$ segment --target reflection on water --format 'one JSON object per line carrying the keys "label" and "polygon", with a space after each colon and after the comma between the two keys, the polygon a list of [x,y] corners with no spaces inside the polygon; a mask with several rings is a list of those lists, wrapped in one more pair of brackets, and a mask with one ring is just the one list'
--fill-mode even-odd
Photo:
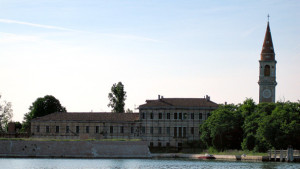
{"label": "reflection on water", "polygon": [[175,159],[26,159],[4,158],[0,158],[0,168],[7,169],[208,169],[212,168],[221,169],[229,168],[238,169],[243,169],[247,168],[256,169],[265,169],[282,168],[289,169],[287,168],[300,169],[300,163],[259,162],[252,162],[230,161],[215,161],[197,160]]}

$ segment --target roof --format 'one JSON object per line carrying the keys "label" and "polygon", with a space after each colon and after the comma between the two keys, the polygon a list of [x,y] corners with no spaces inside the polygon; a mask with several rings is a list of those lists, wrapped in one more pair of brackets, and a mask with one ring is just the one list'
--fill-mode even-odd
{"label": "roof", "polygon": [[[266,31],[263,45],[261,53],[261,60],[269,60],[271,61],[275,59],[275,54],[274,50],[273,45],[271,34],[269,23],[270,22],[268,22]],[[265,57],[268,56],[270,57]]]}
{"label": "roof", "polygon": [[146,104],[141,105],[140,104],[139,109],[144,108],[154,108],[158,107],[171,108],[178,108],[176,107],[185,108],[189,108],[214,107],[218,107],[218,104],[215,103],[211,101],[207,98],[161,98],[157,100],[146,100]]}
{"label": "roof", "polygon": [[120,113],[100,112],[92,112],[94,113],[88,112],[66,112],[68,113],[62,112],[58,112],[50,114],[49,114],[45,116],[35,118],[31,121],[100,121],[119,122],[133,122],[139,120],[139,113]]}

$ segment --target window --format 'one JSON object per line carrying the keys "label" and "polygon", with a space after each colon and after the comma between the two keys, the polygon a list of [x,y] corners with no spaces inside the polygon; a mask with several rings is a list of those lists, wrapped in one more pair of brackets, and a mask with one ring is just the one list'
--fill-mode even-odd
{"label": "window", "polygon": [[199,119],[202,120],[202,113],[199,113]]}
{"label": "window", "polygon": [[270,76],[270,66],[269,65],[265,65],[264,72],[264,76]]}
{"label": "window", "polygon": [[158,142],[158,147],[161,147],[162,146],[161,142]]}
{"label": "window", "polygon": [[99,126],[96,126],[95,129],[95,133],[99,133]]}
{"label": "window", "polygon": [[170,143],[168,141],[166,144],[166,147],[170,147]]}
{"label": "window", "polygon": [[38,126],[40,125],[36,126],[36,132],[40,132],[40,126]]}
{"label": "window", "polygon": [[153,119],[154,117],[153,113],[150,113],[150,119]]}
{"label": "window", "polygon": [[145,131],[146,129],[143,125],[142,127],[142,133],[145,134]]}
{"label": "window", "polygon": [[187,113],[184,113],[184,114],[183,118],[186,119],[187,119]]}
{"label": "window", "polygon": [[180,139],[182,136],[182,127],[178,127],[179,133],[178,131],[179,134]]}
{"label": "window", "polygon": [[174,127],[174,137],[177,137],[177,127]]}
{"label": "window", "polygon": [[50,130],[49,126],[46,126],[46,133],[49,133],[50,131]]}
{"label": "window", "polygon": [[124,126],[121,126],[120,129],[120,133],[124,133]]}
{"label": "window", "polygon": [[207,113],[207,118],[212,114],[208,113]]}
{"label": "window", "polygon": [[167,113],[167,119],[170,119],[170,113]]}
{"label": "window", "polygon": [[153,147],[153,142],[150,142],[150,147]]}
{"label": "window", "polygon": [[142,113],[142,119],[145,119],[145,113]]}
{"label": "window", "polygon": [[179,113],[179,119],[183,120],[182,119],[182,113]]}
{"label": "window", "polygon": [[110,126],[110,133],[113,133],[113,126]]}
{"label": "window", "polygon": [[89,133],[89,126],[86,126],[86,133]]}
{"label": "window", "polygon": [[186,138],[186,127],[183,127],[183,137]]}
{"label": "window", "polygon": [[56,126],[56,133],[59,133],[59,126]]}
{"label": "window", "polygon": [[194,113],[191,113],[191,119],[194,119]]}
{"label": "window", "polygon": [[79,133],[80,129],[79,126],[76,126],[76,133]]}
{"label": "window", "polygon": [[159,127],[158,130],[158,134],[162,134],[162,127]]}
{"label": "window", "polygon": [[134,127],[131,127],[131,133],[134,133]]}
{"label": "window", "polygon": [[162,119],[162,113],[159,113],[159,119]]}
{"label": "window", "polygon": [[150,127],[150,134],[153,134],[153,127]]}
{"label": "window", "polygon": [[66,133],[69,133],[69,126],[66,126]]}
{"label": "window", "polygon": [[174,113],[174,119],[177,119],[177,113]]}
{"label": "window", "polygon": [[167,127],[166,129],[166,133],[169,134],[170,134],[170,127]]}
{"label": "window", "polygon": [[190,131],[193,136],[194,134],[194,127],[189,128],[192,130]]}

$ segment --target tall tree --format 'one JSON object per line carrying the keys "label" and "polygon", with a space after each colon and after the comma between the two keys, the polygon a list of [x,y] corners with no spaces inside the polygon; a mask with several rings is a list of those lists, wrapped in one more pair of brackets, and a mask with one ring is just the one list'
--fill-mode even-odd
{"label": "tall tree", "polygon": [[32,104],[29,108],[29,112],[25,114],[24,119],[23,126],[23,130],[26,131],[29,129],[30,129],[30,121],[34,118],[43,116],[56,112],[66,112],[66,108],[61,105],[59,100],[55,98],[56,97],[49,95],[47,95],[42,98],[37,98]]}
{"label": "tall tree", "polygon": [[110,101],[108,105],[108,107],[110,107],[112,108],[112,112],[117,113],[124,113],[125,111],[124,109],[126,97],[126,92],[124,90],[124,86],[121,81],[116,84],[113,84],[112,88],[111,86],[111,93],[108,94],[108,97]]}
{"label": "tall tree", "polygon": [[[6,131],[5,130],[6,128],[8,123],[12,118],[13,114],[12,105],[10,102],[3,101],[0,101],[0,132]],[[1,100],[1,96],[0,94],[0,98]]]}

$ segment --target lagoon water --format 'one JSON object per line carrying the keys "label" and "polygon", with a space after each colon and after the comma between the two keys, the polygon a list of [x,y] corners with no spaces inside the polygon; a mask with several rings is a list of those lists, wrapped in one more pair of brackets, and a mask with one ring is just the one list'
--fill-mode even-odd
{"label": "lagoon water", "polygon": [[197,160],[175,159],[32,159],[10,158],[0,158],[0,169],[65,169],[211,169],[209,168],[224,169],[230,168],[237,169],[271,169],[275,168],[294,169],[300,169],[300,163],[291,163],[269,162],[252,162],[230,161],[203,160]]}

